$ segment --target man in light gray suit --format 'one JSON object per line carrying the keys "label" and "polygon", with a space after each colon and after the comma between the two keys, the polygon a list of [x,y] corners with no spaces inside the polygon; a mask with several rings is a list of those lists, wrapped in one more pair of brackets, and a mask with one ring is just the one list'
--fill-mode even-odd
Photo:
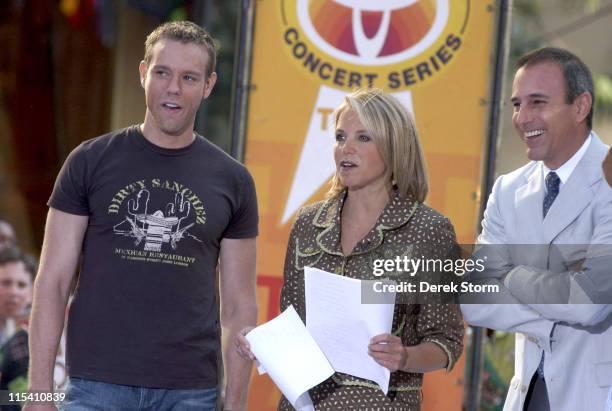
{"label": "man in light gray suit", "polygon": [[470,281],[500,285],[499,294],[476,297],[476,302],[492,302],[486,305],[462,304],[462,311],[469,324],[516,333],[515,370],[503,410],[526,411],[603,410],[612,380],[612,307],[612,289],[612,190],[603,178],[601,167],[607,148],[591,129],[594,97],[593,82],[588,68],[577,57],[565,50],[544,47],[519,58],[512,92],[513,124],[526,149],[530,163],[496,180],[487,204],[476,256],[486,256],[486,270],[471,275]]}

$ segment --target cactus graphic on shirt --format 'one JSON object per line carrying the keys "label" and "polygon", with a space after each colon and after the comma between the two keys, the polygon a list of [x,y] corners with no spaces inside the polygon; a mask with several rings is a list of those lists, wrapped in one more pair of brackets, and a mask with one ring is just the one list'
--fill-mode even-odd
{"label": "cactus graphic on shirt", "polygon": [[[144,240],[144,250],[151,251],[161,251],[163,244],[169,243],[172,249],[176,250],[180,241],[186,236],[201,242],[198,238],[187,232],[195,223],[189,224],[181,228],[182,222],[191,215],[191,203],[184,200],[184,195],[181,191],[175,194],[174,202],[168,203],[165,208],[165,214],[159,209],[149,215],[148,211],[148,205],[151,193],[146,189],[141,189],[136,196],[127,202],[127,214],[124,220],[114,226],[114,233],[116,234],[135,238],[135,245],[138,246]],[[126,221],[129,228],[125,230]]]}

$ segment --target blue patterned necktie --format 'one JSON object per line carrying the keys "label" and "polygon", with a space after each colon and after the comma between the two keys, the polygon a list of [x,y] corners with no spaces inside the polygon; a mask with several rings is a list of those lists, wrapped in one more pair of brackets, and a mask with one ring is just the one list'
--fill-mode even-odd
{"label": "blue patterned necktie", "polygon": [[[555,172],[551,171],[547,175],[545,179],[546,187],[546,193],[543,204],[543,216],[545,217],[551,206],[559,193],[560,179]],[[538,364],[537,372],[540,378],[544,379],[544,358],[545,356],[543,351],[539,366]]]}
{"label": "blue patterned necktie", "polygon": [[558,194],[559,193],[560,179],[554,171],[550,171],[547,175],[545,179],[546,187],[546,193],[543,204],[543,217],[545,217],[550,208]]}

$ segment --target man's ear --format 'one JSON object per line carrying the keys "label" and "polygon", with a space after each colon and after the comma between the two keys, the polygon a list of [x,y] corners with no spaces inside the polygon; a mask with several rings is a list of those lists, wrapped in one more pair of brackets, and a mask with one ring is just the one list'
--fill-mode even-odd
{"label": "man's ear", "polygon": [[212,72],[208,77],[206,80],[204,85],[203,100],[207,99],[208,97],[211,93],[217,80],[217,76],[216,72]]}
{"label": "man's ear", "polygon": [[144,84],[146,79],[147,69],[147,65],[145,61],[143,60],[142,60],[139,65],[139,70],[141,86],[144,88]]}
{"label": "man's ear", "polygon": [[576,117],[576,122],[580,123],[584,121],[587,117],[590,111],[593,104],[592,96],[589,92],[585,91],[576,97],[573,104],[574,104]]}

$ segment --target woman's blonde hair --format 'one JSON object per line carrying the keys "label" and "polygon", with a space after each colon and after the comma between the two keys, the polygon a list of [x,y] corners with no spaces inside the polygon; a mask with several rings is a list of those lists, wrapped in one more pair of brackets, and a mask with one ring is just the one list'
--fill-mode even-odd
{"label": "woman's blonde hair", "polygon": [[[426,165],[413,118],[404,106],[395,98],[379,89],[368,88],[357,90],[347,95],[340,106],[335,110],[335,128],[341,115],[346,111],[351,110],[356,113],[360,121],[373,140],[386,167],[389,181],[393,184],[403,198],[411,197],[421,202],[425,201],[428,191]],[[327,196],[332,197],[336,196],[345,189],[340,180],[336,170],[332,180],[332,185]]]}

